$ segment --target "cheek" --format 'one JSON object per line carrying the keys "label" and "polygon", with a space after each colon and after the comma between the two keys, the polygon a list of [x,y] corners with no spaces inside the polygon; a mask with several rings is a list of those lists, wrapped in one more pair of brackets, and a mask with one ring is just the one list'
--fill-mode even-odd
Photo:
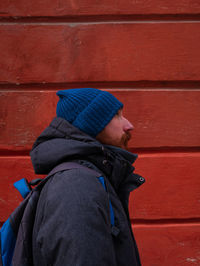
{"label": "cheek", "polygon": [[118,119],[113,119],[104,129],[99,135],[97,138],[99,141],[105,144],[111,144],[109,145],[119,146],[122,141],[123,143],[123,140],[122,139],[124,134],[123,127],[120,120]]}
{"label": "cheek", "polygon": [[109,131],[107,135],[112,142],[118,144],[116,143],[121,142],[122,137],[124,134],[124,133],[121,127],[117,126],[116,126],[111,129]]}
{"label": "cheek", "polygon": [[112,127],[107,128],[107,134],[110,136],[121,136],[119,135],[123,134],[123,130],[120,126],[119,124],[113,124]]}

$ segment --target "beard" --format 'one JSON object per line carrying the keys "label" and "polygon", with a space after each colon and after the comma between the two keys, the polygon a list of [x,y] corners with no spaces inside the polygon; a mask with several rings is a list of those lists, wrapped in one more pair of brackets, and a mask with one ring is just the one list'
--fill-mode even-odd
{"label": "beard", "polygon": [[123,149],[128,150],[128,143],[131,138],[131,135],[130,131],[125,131],[127,132],[123,132],[123,134],[102,134],[103,132],[98,135],[96,139],[102,143],[108,145],[110,145],[118,147]]}

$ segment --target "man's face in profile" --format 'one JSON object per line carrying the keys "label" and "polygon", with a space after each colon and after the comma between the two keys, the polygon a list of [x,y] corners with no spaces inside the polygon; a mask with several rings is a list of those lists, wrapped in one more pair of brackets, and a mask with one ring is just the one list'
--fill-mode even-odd
{"label": "man's face in profile", "polygon": [[123,116],[122,110],[121,108],[118,112],[104,129],[97,135],[96,139],[102,143],[122,148],[123,149],[127,149],[128,147],[128,142],[131,138],[131,132],[133,129],[134,128],[132,124]]}

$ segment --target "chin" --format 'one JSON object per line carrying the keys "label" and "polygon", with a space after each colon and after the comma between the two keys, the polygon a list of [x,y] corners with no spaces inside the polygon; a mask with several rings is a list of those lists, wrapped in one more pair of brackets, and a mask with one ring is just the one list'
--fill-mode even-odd
{"label": "chin", "polygon": [[120,144],[116,146],[120,148],[122,149],[127,150],[128,150],[128,148],[127,143],[123,144]]}
{"label": "chin", "polygon": [[129,151],[129,148],[126,146],[124,146],[123,149]]}
{"label": "chin", "polygon": [[125,140],[122,145],[121,147],[126,150],[129,150],[128,145],[128,140]]}

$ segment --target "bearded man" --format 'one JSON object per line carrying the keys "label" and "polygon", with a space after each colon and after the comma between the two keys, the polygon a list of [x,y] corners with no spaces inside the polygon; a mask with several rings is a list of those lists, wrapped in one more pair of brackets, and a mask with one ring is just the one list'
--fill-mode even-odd
{"label": "bearded man", "polygon": [[51,266],[49,265],[62,266],[136,266],[141,265],[136,243],[132,232],[128,209],[128,201],[130,192],[145,182],[143,177],[133,173],[134,169],[132,165],[137,156],[127,151],[128,142],[131,137],[133,126],[123,115],[123,104],[108,92],[90,88],[81,88],[58,91],[59,100],[57,106],[57,116],[38,138],[31,151],[31,157],[35,172],[39,174],[47,174],[57,165],[68,162],[72,163],[70,167],[56,172],[47,182],[41,192],[37,208],[32,240],[34,265]]}

